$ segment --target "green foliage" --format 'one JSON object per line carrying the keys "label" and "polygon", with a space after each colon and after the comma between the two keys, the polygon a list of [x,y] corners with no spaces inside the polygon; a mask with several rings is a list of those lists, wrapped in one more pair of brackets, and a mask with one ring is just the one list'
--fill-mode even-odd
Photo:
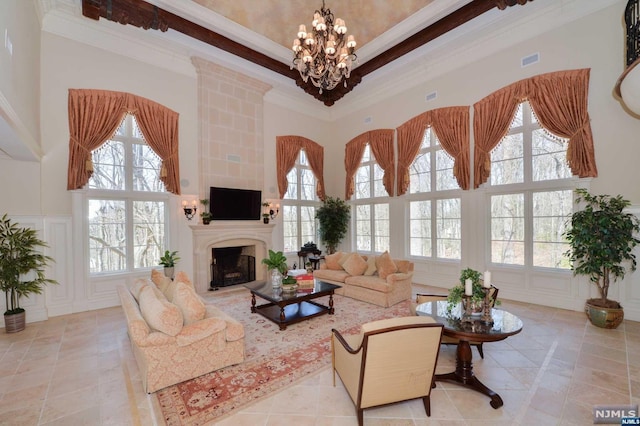
{"label": "green foliage", "polygon": [[316,210],[315,216],[319,223],[319,237],[325,244],[329,254],[334,253],[337,247],[345,236],[347,232],[350,218],[350,206],[338,198],[328,197],[323,201],[323,205]]}
{"label": "green foliage", "polygon": [[282,251],[276,252],[272,250],[268,250],[269,258],[263,258],[261,263],[267,265],[267,269],[270,270],[277,269],[283,276],[287,272],[288,268],[286,263],[287,259],[284,255]]}
{"label": "green foliage", "polygon": [[466,279],[472,279],[472,301],[482,301],[484,298],[485,293],[484,293],[481,281],[481,273],[470,268],[467,268],[462,270],[460,276],[460,284],[457,285],[450,289],[448,297],[449,306],[454,306],[460,302],[465,294],[465,283]]}
{"label": "green foliage", "polygon": [[634,214],[622,212],[630,206],[630,202],[621,196],[597,195],[590,194],[584,189],[577,189],[577,203],[584,201],[586,205],[584,209],[573,213],[570,219],[571,228],[564,234],[570,245],[570,249],[565,254],[571,259],[574,275],[586,275],[598,289],[600,294],[600,304],[604,307],[614,307],[618,303],[608,300],[608,291],[611,280],[623,279],[627,271],[625,266],[629,266],[633,272],[636,268],[636,260],[633,250],[640,241],[636,236],[640,229],[639,219]]}
{"label": "green foliage", "polygon": [[176,263],[181,259],[178,255],[177,257],[177,251],[170,252],[169,250],[166,250],[164,254],[160,259],[159,264],[165,267],[174,267]]}
{"label": "green foliage", "polygon": [[207,207],[209,204],[209,200],[207,199],[199,199],[200,203],[204,206],[200,214],[200,217],[204,220],[208,220],[208,221],[212,220],[212,215]]}
{"label": "green foliage", "polygon": [[25,311],[19,305],[20,297],[32,294],[41,294],[46,284],[59,284],[54,280],[45,278],[45,267],[54,259],[41,253],[38,248],[48,247],[46,243],[38,238],[35,230],[28,228],[21,228],[9,219],[6,214],[0,219],[0,288],[5,294],[7,310],[4,314],[13,314]]}
{"label": "green foliage", "polygon": [[283,285],[290,284],[296,284],[297,282],[296,278],[291,276],[287,276],[282,279],[282,283]]}

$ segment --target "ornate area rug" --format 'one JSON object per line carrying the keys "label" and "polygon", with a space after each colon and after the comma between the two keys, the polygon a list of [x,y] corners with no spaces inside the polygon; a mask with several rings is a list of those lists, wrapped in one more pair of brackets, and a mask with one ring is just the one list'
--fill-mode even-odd
{"label": "ornate area rug", "polygon": [[[410,300],[405,301],[387,309],[341,296],[334,296],[335,315],[324,315],[291,325],[283,331],[275,324],[256,313],[250,313],[250,292],[243,288],[227,292],[215,293],[206,296],[207,300],[242,322],[245,328],[245,340],[246,358],[242,364],[221,369],[182,383],[158,391],[157,395],[164,419],[169,426],[182,425],[202,425],[229,414],[271,394],[330,364],[331,360],[330,343],[331,329],[335,328],[345,335],[358,333],[361,324],[379,319],[410,315]],[[316,301],[328,305],[328,296]],[[259,297],[256,301],[261,304]]]}

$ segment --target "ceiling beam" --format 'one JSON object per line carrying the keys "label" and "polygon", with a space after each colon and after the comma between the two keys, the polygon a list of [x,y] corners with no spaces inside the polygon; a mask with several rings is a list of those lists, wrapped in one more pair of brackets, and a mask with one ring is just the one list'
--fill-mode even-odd
{"label": "ceiling beam", "polygon": [[101,18],[127,25],[132,25],[146,30],[151,29],[165,31],[172,29],[237,56],[294,80],[303,90],[329,107],[348,93],[361,82],[363,77],[467,22],[496,7],[501,10],[517,4],[523,5],[532,0],[474,0],[403,41],[353,69],[350,78],[332,90],[319,91],[311,82],[304,82],[297,70],[283,63],[208,29],[142,0],[82,0],[82,12],[85,17],[97,20]]}

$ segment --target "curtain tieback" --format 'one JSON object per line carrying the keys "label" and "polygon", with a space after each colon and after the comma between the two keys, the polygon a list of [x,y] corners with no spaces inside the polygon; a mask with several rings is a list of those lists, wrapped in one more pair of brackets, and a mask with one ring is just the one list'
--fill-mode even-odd
{"label": "curtain tieback", "polygon": [[583,131],[585,127],[589,124],[589,118],[586,118],[583,122],[582,124],[575,132],[570,135],[568,139],[570,140],[574,138],[577,134]]}
{"label": "curtain tieback", "polygon": [[92,152],[88,149],[75,138],[74,137],[70,137],[71,142],[77,145],[81,150],[85,151],[87,159],[85,161],[85,170],[91,174],[94,171],[92,157]]}

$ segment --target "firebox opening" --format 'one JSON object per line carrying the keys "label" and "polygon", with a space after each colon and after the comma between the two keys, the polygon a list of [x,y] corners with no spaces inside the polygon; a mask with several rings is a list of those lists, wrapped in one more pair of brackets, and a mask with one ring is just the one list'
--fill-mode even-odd
{"label": "firebox opening", "polygon": [[253,248],[249,246],[238,246],[236,247],[230,247],[212,248],[212,253],[211,274],[212,280],[210,284],[211,289],[255,281],[255,256],[251,254]]}

